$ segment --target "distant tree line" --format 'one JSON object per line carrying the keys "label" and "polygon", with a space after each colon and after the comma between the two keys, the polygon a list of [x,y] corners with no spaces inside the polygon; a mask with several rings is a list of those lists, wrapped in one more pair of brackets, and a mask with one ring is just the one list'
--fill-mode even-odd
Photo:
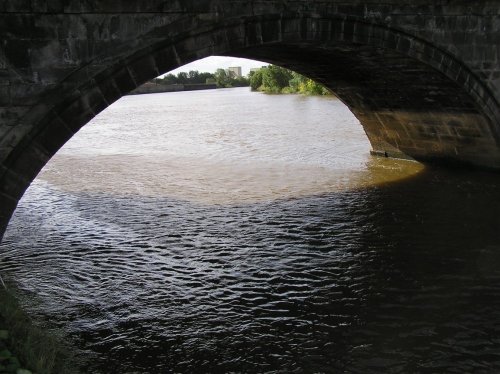
{"label": "distant tree line", "polygon": [[322,85],[300,74],[279,66],[269,65],[269,66],[261,68],[255,71],[250,72],[249,78],[252,91],[259,91],[276,94],[283,93],[296,93],[310,95],[330,95],[333,93]]}
{"label": "distant tree line", "polygon": [[176,75],[170,73],[160,78],[153,79],[153,83],[166,85],[179,84],[216,84],[218,88],[243,87],[249,86],[249,79],[245,77],[237,77],[234,72],[222,69],[218,69],[215,73],[193,71],[185,72],[180,72]]}
{"label": "distant tree line", "polygon": [[162,77],[154,79],[153,82],[157,84],[169,85],[178,84],[215,84],[219,88],[242,87],[250,86],[253,91],[259,91],[276,94],[281,93],[296,93],[310,95],[330,95],[333,93],[322,85],[300,74],[278,66],[270,65],[251,72],[248,77],[237,77],[234,72],[221,69],[217,69],[216,73],[200,72],[198,71],[180,72],[176,75],[170,73]]}

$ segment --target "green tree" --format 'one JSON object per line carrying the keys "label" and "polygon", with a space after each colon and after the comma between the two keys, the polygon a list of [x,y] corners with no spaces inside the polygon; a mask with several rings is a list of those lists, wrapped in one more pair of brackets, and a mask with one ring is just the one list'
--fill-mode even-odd
{"label": "green tree", "polygon": [[328,95],[332,94],[329,90],[322,85],[300,74],[281,67],[271,65],[265,68],[262,68],[254,72],[250,76],[250,85],[253,90],[258,90],[270,93],[298,93],[308,95]]}
{"label": "green tree", "polygon": [[198,71],[194,71],[192,70],[188,72],[188,82],[191,83],[198,83],[200,73]]}
{"label": "green tree", "polygon": [[214,75],[217,86],[221,88],[228,88],[232,87],[232,81],[234,78],[234,73],[229,71],[229,72],[223,69],[217,69],[216,73]]}
{"label": "green tree", "polygon": [[211,79],[213,80],[214,79],[214,75],[211,73],[205,72],[198,74],[198,81],[195,83],[208,83],[207,81]]}
{"label": "green tree", "polygon": [[233,78],[231,83],[233,87],[245,87],[249,86],[249,79],[245,77],[241,76],[239,77]]}
{"label": "green tree", "polygon": [[259,70],[251,72],[249,76],[250,76],[249,81],[250,79],[250,86],[252,91],[257,91],[262,86],[263,82],[263,70],[264,68],[259,69]]}
{"label": "green tree", "polygon": [[152,80],[152,82],[165,85],[178,84],[195,84],[216,83],[218,87],[243,87],[249,85],[249,80],[244,77],[235,77],[234,72],[228,72],[222,69],[218,69],[218,71],[214,74],[206,72],[201,73],[198,71],[193,70],[188,72],[181,72],[176,75],[170,73],[161,78],[156,78]]}
{"label": "green tree", "polygon": [[177,82],[177,77],[174,75],[170,73],[170,74],[165,75],[162,80],[162,83],[168,85],[172,84],[176,84]]}
{"label": "green tree", "polygon": [[293,78],[290,70],[274,65],[271,65],[264,69],[263,68],[262,84],[266,92],[273,93],[281,93],[282,90],[289,85],[289,81]]}
{"label": "green tree", "polygon": [[306,83],[307,79],[307,78],[300,74],[295,72],[292,72],[292,79],[289,81],[290,93],[299,93],[301,89],[302,86]]}
{"label": "green tree", "polygon": [[189,80],[188,75],[186,72],[179,72],[177,75],[177,83],[184,84],[188,83]]}

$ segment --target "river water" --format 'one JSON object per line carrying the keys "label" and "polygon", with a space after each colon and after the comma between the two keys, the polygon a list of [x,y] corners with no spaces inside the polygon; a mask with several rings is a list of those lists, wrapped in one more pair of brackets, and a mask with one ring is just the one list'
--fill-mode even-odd
{"label": "river water", "polygon": [[126,96],[93,120],[53,158],[26,193],[14,215],[0,249],[0,272],[17,290],[21,303],[36,323],[63,336],[68,347],[81,357],[81,371],[93,373],[220,373],[224,372],[347,373],[491,373],[500,371],[500,175],[483,172],[438,169],[411,162],[372,157],[361,126],[340,101],[333,98],[265,95],[241,89]]}

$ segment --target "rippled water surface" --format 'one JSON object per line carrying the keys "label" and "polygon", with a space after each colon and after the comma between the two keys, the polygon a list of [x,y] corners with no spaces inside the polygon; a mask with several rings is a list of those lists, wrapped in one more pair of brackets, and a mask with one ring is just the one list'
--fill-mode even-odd
{"label": "rippled water surface", "polygon": [[97,117],[50,162],[22,199],[0,248],[1,272],[17,289],[23,305],[41,326],[58,331],[83,361],[82,371],[97,373],[237,372],[358,373],[494,373],[500,371],[500,177],[494,174],[426,168],[416,163],[371,157],[363,129],[339,101],[329,98],[262,95],[242,89],[127,96]]}

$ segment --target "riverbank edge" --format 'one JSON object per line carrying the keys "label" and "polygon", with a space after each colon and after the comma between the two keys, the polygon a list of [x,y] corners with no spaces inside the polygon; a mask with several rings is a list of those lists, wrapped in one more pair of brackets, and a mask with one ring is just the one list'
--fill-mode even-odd
{"label": "riverbank edge", "polygon": [[170,85],[158,84],[148,82],[133,90],[127,95],[133,95],[148,94],[159,93],[180,92],[189,91],[210,90],[218,88],[216,84],[174,84]]}
{"label": "riverbank edge", "polygon": [[294,96],[294,95],[298,96],[317,97],[321,97],[338,99],[339,101],[339,97],[334,93],[330,91],[329,92],[328,94],[307,93],[308,92],[299,92],[284,90],[277,92],[270,91],[263,89],[259,89],[255,90],[251,90],[251,92],[258,93],[260,93],[268,95],[287,95]]}
{"label": "riverbank edge", "polygon": [[70,374],[76,374],[79,372],[72,363],[76,360],[65,351],[63,343],[57,337],[37,326],[35,326],[27,314],[23,311],[16,298],[11,291],[5,288],[0,288],[0,330],[5,331],[7,336],[3,341],[3,352],[11,354],[9,362],[18,363],[9,369],[7,366],[5,373],[16,373],[17,369],[24,369],[26,373],[49,374],[53,373]]}

